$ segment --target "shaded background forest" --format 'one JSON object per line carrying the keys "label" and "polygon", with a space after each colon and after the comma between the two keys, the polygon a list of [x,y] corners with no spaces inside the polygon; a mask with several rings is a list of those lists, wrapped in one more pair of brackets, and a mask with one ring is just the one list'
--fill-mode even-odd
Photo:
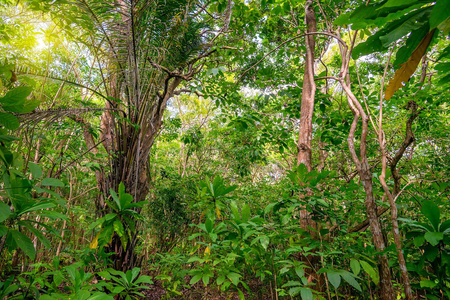
{"label": "shaded background forest", "polygon": [[106,1],[92,0],[0,1],[0,279],[0,298],[18,299],[224,299],[450,299],[449,137],[450,1],[338,1],[298,1],[276,0],[247,1],[127,0]]}

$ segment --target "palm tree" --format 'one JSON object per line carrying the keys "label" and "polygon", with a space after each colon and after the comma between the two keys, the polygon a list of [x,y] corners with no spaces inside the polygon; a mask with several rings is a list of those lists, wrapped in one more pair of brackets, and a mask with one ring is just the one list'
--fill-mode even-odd
{"label": "palm tree", "polygon": [[[230,20],[232,4],[230,0],[222,13],[207,12],[210,2],[182,0],[126,0],[104,1],[69,0],[67,1],[27,1],[33,8],[43,11],[48,11],[69,30],[87,47],[98,66],[98,73],[102,80],[102,86],[94,91],[106,100],[105,110],[102,116],[100,141],[96,142],[90,131],[90,124],[80,117],[72,118],[82,125],[87,146],[92,152],[98,152],[97,147],[101,142],[109,154],[109,167],[96,171],[97,184],[100,191],[96,204],[98,218],[111,211],[105,199],[110,197],[110,190],[117,191],[119,184],[123,182],[128,193],[132,195],[135,202],[144,201],[149,192],[149,180],[148,175],[150,150],[161,128],[163,114],[170,97],[190,89],[177,89],[200,72],[204,65],[204,60],[216,52],[218,41],[227,31]],[[125,246],[116,235],[109,246],[109,250],[115,252],[115,269],[128,270],[139,264],[134,251],[138,242],[138,231],[136,227]],[[123,224],[134,228],[139,225],[133,220],[134,224]],[[141,208],[134,208],[139,213]]]}

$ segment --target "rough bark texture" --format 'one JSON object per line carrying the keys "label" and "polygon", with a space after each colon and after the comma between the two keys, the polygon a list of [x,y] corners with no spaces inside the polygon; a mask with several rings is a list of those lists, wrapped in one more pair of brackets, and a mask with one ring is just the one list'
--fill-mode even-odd
{"label": "rough bark texture", "polygon": [[[383,236],[382,231],[377,212],[378,211],[374,196],[373,189],[372,175],[367,157],[366,146],[368,130],[368,125],[369,119],[361,105],[347,84],[344,76],[338,79],[347,95],[349,105],[354,115],[354,118],[348,138],[349,149],[353,160],[358,170],[366,195],[365,200],[365,204],[371,232],[375,248],[379,252],[383,252],[386,247]],[[392,279],[387,256],[386,254],[379,254],[378,257],[380,276],[380,283],[381,289],[380,298],[386,300],[395,299],[395,294],[392,283]],[[355,134],[360,116],[362,120],[361,142],[360,149],[360,160],[357,156],[354,143]]]}
{"label": "rough bark texture", "polygon": [[[314,107],[316,88],[314,77],[314,64],[315,40],[314,35],[307,35],[305,38],[306,46],[305,69],[303,81],[299,130],[299,138],[297,144],[297,165],[304,164],[307,168],[309,173],[312,169],[311,151],[312,137],[312,122]],[[302,259],[308,267],[307,273],[308,281],[315,284],[314,289],[321,292],[324,284],[323,277],[315,272],[320,268],[320,255],[308,255]],[[300,223],[301,227],[310,233],[312,238],[317,238],[316,230],[318,224],[312,219],[310,214],[306,209],[302,209],[299,213]],[[317,27],[316,18],[313,5],[313,1],[306,1],[305,10],[305,15],[306,33],[317,32]],[[306,195],[301,194],[300,199]]]}
{"label": "rough bark texture", "polygon": [[[311,152],[312,130],[312,120],[314,108],[314,102],[316,87],[314,80],[314,60],[315,42],[314,35],[308,35],[305,37],[306,47],[305,70],[304,76],[301,103],[301,110],[299,130],[299,137],[297,145],[297,165],[304,163],[308,170],[311,171]],[[316,32],[317,28],[315,13],[312,5],[312,1],[307,1],[305,9],[305,20],[307,31],[307,33]]]}

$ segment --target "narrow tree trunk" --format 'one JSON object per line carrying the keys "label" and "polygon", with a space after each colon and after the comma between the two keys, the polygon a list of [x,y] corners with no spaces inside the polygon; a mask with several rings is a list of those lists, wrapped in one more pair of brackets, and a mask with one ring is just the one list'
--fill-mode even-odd
{"label": "narrow tree trunk", "polygon": [[[314,62],[315,40],[313,35],[309,35],[305,36],[306,46],[305,71],[304,76],[301,103],[301,109],[299,131],[299,138],[297,144],[297,165],[303,164],[307,167],[308,171],[312,171],[311,160],[312,125],[313,112],[314,110],[314,102],[316,87],[314,80]],[[307,0],[305,8],[305,20],[307,31],[307,33],[316,32],[317,28],[315,13],[312,4],[313,0]]]}
{"label": "narrow tree trunk", "polygon": [[[377,211],[377,207],[374,196],[373,189],[372,175],[368,161],[366,149],[366,145],[368,130],[368,125],[369,119],[361,105],[347,84],[344,76],[338,79],[347,95],[349,105],[354,115],[354,118],[348,138],[348,145],[353,160],[358,170],[366,194],[365,201],[366,210],[375,248],[379,252],[383,252],[386,248],[382,232],[381,225],[378,218]],[[395,294],[393,288],[391,275],[387,255],[379,253],[378,258],[380,274],[380,281],[381,291],[380,298],[384,300],[390,300],[395,299]],[[357,156],[354,143],[355,134],[360,116],[362,120],[362,126],[360,152],[360,160]]]}
{"label": "narrow tree trunk", "polygon": [[[305,37],[306,47],[305,68],[303,82],[299,131],[299,136],[297,144],[297,166],[304,163],[309,173],[312,169],[312,152],[311,148],[312,142],[312,122],[314,107],[316,87],[314,79],[314,64],[315,40],[314,35],[308,35]],[[323,282],[322,277],[315,271],[320,268],[320,257],[317,255],[309,255],[302,258],[305,263],[308,267],[306,274],[308,278],[308,282],[315,283],[314,289],[318,291],[322,291]],[[307,0],[305,6],[305,15],[306,33],[317,32],[317,24],[312,0]],[[317,228],[317,223],[311,219],[311,215],[306,209],[302,209],[299,213],[300,223],[301,227],[310,233],[312,238],[317,238],[316,230]],[[302,193],[299,198],[306,197]]]}

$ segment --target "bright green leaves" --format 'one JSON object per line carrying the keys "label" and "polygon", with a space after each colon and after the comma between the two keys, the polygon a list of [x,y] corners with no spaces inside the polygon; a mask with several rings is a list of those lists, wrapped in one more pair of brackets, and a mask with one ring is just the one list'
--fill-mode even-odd
{"label": "bright green leaves", "polygon": [[360,264],[358,260],[352,258],[350,261],[350,266],[353,273],[357,276],[359,274],[360,270],[361,269]]}
{"label": "bright green leaves", "polygon": [[[361,56],[370,54],[376,52],[386,50],[390,45],[392,43],[415,30],[422,28],[426,24],[432,8],[428,7],[418,10],[406,15],[404,15],[399,19],[387,24],[364,42],[357,45],[352,52],[352,57],[355,59]],[[412,48],[408,56],[408,57],[415,48],[409,47]]]}
{"label": "bright green leaves", "polygon": [[430,28],[436,28],[440,26],[440,24],[447,20],[450,16],[450,0],[437,0],[435,4],[431,13],[430,20]]}
{"label": "bright green leaves", "polygon": [[[11,213],[10,207],[4,203],[2,202],[0,202],[0,223],[4,221],[8,218]],[[2,236],[1,234],[0,236]]]}
{"label": "bright green leaves", "polygon": [[31,173],[33,178],[36,179],[40,178],[43,174],[43,170],[42,169],[38,164],[31,162],[29,162],[28,165],[28,167]]}
{"label": "bright green leaves", "polygon": [[30,238],[25,235],[22,233],[16,230],[10,230],[9,229],[8,234],[6,241],[7,246],[8,244],[8,249],[11,251],[17,248],[17,247],[21,249],[30,259],[34,260],[36,252],[33,244]]}
{"label": "bright green leaves", "polygon": [[[55,178],[44,178],[41,183],[42,186],[62,187],[64,187],[64,183],[60,180]],[[36,175],[38,175],[37,173]]]}
{"label": "bright green leaves", "polygon": [[32,90],[32,88],[30,87],[22,86],[20,87],[14,88],[14,89],[6,93],[5,97],[0,98],[0,102],[5,110],[17,113],[23,113],[24,104],[25,104],[27,97],[31,94]]}
{"label": "bright green leaves", "polygon": [[100,230],[96,237],[92,241],[89,248],[94,249],[106,246],[112,239],[115,232],[119,238],[124,248],[126,249],[132,233],[136,227],[135,222],[143,218],[134,208],[141,208],[147,201],[143,201],[135,203],[131,194],[126,193],[124,184],[121,182],[118,189],[118,194],[112,189],[110,190],[110,194],[113,201],[108,200],[106,201],[113,212],[108,214],[94,222],[89,227],[89,231],[99,226],[100,226]]}
{"label": "bright green leaves", "polygon": [[341,278],[354,288],[359,291],[362,292],[361,287],[357,281],[356,280],[357,276],[345,270],[332,270],[322,269],[322,270],[318,272],[326,272],[327,278],[332,285],[337,289],[340,286],[341,282]]}
{"label": "bright green leaves", "polygon": [[113,295],[119,295],[123,299],[133,299],[137,296],[142,297],[146,296],[139,291],[145,289],[149,289],[149,287],[143,284],[154,284],[150,276],[144,275],[139,276],[140,272],[140,268],[135,267],[131,270],[127,270],[126,273],[109,268],[97,274],[108,280],[113,284],[108,285],[107,289],[111,291]]}
{"label": "bright green leaves", "polygon": [[380,279],[379,276],[378,270],[372,267],[372,265],[371,265],[365,261],[361,260],[362,261],[359,261],[361,265],[364,270],[370,277],[375,284],[378,285]]}
{"label": "bright green leaves", "polygon": [[4,126],[6,129],[13,130],[18,129],[20,124],[19,125],[19,121],[17,117],[9,113],[5,112],[0,112],[0,124]]}
{"label": "bright green leaves", "polygon": [[32,89],[31,87],[21,86],[23,87],[18,87],[6,93],[4,97],[0,98],[0,105],[2,109],[6,112],[0,112],[0,124],[11,130],[16,130],[19,126],[19,121],[17,117],[12,114],[7,112],[17,113],[27,113],[31,111],[37,107],[38,102],[27,101],[27,97],[31,94]]}
{"label": "bright green leaves", "polygon": [[440,210],[438,206],[434,203],[430,201],[423,201],[421,211],[424,215],[429,221],[432,225],[435,230],[437,231],[439,230],[440,218]]}

